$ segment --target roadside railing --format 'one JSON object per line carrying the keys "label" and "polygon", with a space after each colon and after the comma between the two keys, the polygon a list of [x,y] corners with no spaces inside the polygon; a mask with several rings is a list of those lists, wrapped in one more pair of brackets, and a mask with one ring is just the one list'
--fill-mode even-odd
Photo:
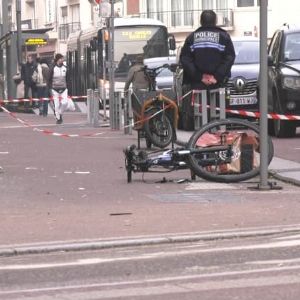
{"label": "roadside railing", "polygon": [[[146,18],[152,18],[157,19],[161,21],[166,25],[167,25],[170,30],[175,29],[181,29],[185,28],[192,29],[196,29],[199,25],[200,20],[200,16],[203,10],[197,10],[187,9],[185,10],[177,10],[157,12],[157,11],[141,13],[135,16]],[[233,27],[234,23],[233,16],[233,9],[216,9],[215,11],[217,15],[217,25],[221,27]]]}

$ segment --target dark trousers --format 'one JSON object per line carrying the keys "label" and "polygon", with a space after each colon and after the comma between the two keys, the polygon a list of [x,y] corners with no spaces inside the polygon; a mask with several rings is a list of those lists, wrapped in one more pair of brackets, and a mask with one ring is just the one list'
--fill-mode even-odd
{"label": "dark trousers", "polygon": [[37,87],[37,97],[40,99],[39,106],[40,115],[47,116],[48,112],[48,106],[49,100],[43,100],[39,98],[49,98],[49,90],[47,86],[40,86],[42,87]]}

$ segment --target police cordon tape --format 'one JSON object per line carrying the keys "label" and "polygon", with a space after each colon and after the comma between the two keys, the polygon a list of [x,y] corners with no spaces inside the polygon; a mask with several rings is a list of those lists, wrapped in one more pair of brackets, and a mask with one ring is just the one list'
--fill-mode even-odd
{"label": "police cordon tape", "polygon": [[1,105],[0,104],[0,108],[5,112],[22,124],[27,127],[31,128],[35,131],[37,131],[47,135],[52,135],[52,136],[69,138],[82,137],[90,137],[102,135],[106,132],[91,133],[83,134],[73,134],[59,133],[45,129],[40,129],[30,124],[24,120],[18,117],[13,113],[11,112]]}
{"label": "police cordon tape", "polygon": [[[294,115],[284,115],[273,113],[268,113],[267,115],[268,119],[284,120],[291,121],[295,121],[300,120],[300,116]],[[226,112],[229,113],[238,115],[246,117],[260,118],[260,112],[251,112],[243,110],[237,110],[225,109]],[[195,104],[193,105],[200,108],[202,106],[198,104]],[[219,110],[220,110],[219,106],[214,109]],[[209,104],[208,106],[207,104],[207,108],[210,108]]]}
{"label": "police cordon tape", "polygon": [[[29,102],[36,102],[49,101],[53,101],[54,99],[54,97],[44,97],[40,98],[29,98],[11,99],[0,99],[0,104],[18,103]],[[78,101],[86,101],[87,96],[68,96],[68,98]],[[62,99],[62,97],[57,97],[60,99]]]}
{"label": "police cordon tape", "polygon": [[[72,138],[77,137],[91,137],[101,135],[105,133],[105,132],[96,133],[84,134],[73,134],[59,133],[52,131],[44,129],[40,129],[32,125],[21,118],[18,117],[13,113],[8,110],[0,104],[0,109],[1,109],[19,122],[25,126],[31,128],[35,131],[37,131],[43,133],[47,135],[50,135],[58,137],[68,137]],[[148,116],[132,124],[127,125],[122,128],[133,127],[141,123],[143,123],[151,119],[163,111],[169,108],[172,105],[167,105],[162,109],[156,112],[150,116]]]}
{"label": "police cordon tape", "polygon": [[[53,97],[48,97],[50,98],[42,98],[14,99],[4,100],[0,99],[0,104],[2,104],[28,102],[37,101],[35,102],[44,101],[49,101],[47,100],[53,101]],[[286,115],[274,113],[267,113],[268,119],[295,121],[300,120],[300,116],[296,115]],[[260,118],[260,113],[258,112],[253,112],[242,110],[237,110],[225,109],[226,112],[229,113],[238,115],[246,117]],[[83,99],[80,101],[86,101],[87,96],[69,96],[67,97],[76,100],[76,103],[79,99]],[[180,101],[181,101],[190,94],[193,93],[192,97],[193,96],[200,91],[195,90],[192,90],[187,93],[181,97],[180,96]],[[137,123],[141,123],[146,121],[147,119],[136,122],[135,124],[127,125],[126,127],[134,126]],[[192,106],[196,105],[193,100],[192,102]],[[220,110],[220,107],[215,109]],[[60,100],[63,97],[59,97]],[[209,108],[209,104],[207,107]]]}
{"label": "police cordon tape", "polygon": [[[268,113],[267,115],[268,119],[295,121],[300,120],[300,116],[296,115],[286,115],[274,113]],[[238,115],[246,117],[260,118],[260,112],[252,112],[243,110],[239,110],[225,109],[226,112],[229,113]],[[190,94],[192,93],[192,98],[191,105],[201,107],[201,105],[200,104],[196,104],[194,100],[194,95],[199,93],[199,91],[197,90],[192,90],[187,93],[180,98],[180,102],[181,101]],[[221,109],[217,107],[214,109],[219,110]],[[208,106],[207,104],[207,108],[210,108],[209,104]]]}

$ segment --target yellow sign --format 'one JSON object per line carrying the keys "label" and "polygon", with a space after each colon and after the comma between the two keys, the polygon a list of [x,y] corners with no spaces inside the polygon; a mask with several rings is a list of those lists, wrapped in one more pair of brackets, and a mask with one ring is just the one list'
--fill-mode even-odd
{"label": "yellow sign", "polygon": [[146,40],[150,38],[152,34],[151,30],[144,30],[142,31],[122,31],[122,36],[125,36],[129,38],[127,39],[134,40]]}
{"label": "yellow sign", "polygon": [[46,45],[47,43],[48,42],[44,39],[42,38],[28,38],[30,39],[26,39],[25,44],[26,45]]}

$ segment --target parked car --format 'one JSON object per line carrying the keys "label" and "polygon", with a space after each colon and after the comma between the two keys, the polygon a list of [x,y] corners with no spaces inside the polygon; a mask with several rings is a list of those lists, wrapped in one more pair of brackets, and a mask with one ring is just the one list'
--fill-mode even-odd
{"label": "parked car", "polygon": [[[156,89],[167,89],[171,90],[173,87],[173,74],[171,70],[167,68],[163,68],[160,72],[156,78]],[[149,68],[155,68],[167,64],[171,65],[176,63],[176,57],[174,56],[171,56],[167,57],[159,57],[144,59],[144,65],[145,65]]]}
{"label": "parked car", "polygon": [[[271,40],[268,50],[268,106],[269,112],[273,112],[279,114],[284,114],[300,115],[300,27],[285,25],[275,32]],[[276,120],[274,119],[269,121],[269,133],[279,137],[291,137],[295,136],[297,126],[300,126],[300,121]]]}
{"label": "parked car", "polygon": [[[231,76],[225,86],[227,91],[226,102],[226,108],[236,110],[259,111],[259,103],[257,94],[259,67],[259,39],[252,37],[241,37],[239,38],[232,38],[236,54],[236,58],[231,70]],[[188,93],[190,87],[186,86],[182,86],[182,77],[183,73],[181,68],[179,66],[174,77],[174,83],[180,114],[180,121],[179,123],[182,129],[189,130],[193,129],[193,107],[189,104],[183,103],[182,96]]]}
{"label": "parked car", "polygon": [[259,103],[257,95],[259,68],[259,38],[243,37],[241,38],[234,38],[233,42],[236,54],[235,62],[231,70],[231,76],[226,85],[227,95],[228,93],[227,99],[226,108],[236,110],[259,111]]}

